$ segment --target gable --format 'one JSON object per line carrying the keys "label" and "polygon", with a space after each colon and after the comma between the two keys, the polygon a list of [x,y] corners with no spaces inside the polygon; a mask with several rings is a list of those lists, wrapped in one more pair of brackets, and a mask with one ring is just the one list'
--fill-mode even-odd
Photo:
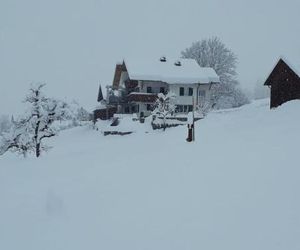
{"label": "gable", "polygon": [[119,87],[121,76],[123,71],[126,72],[127,72],[127,69],[125,64],[124,62],[121,64],[116,64],[115,73],[114,72],[113,86],[112,84],[113,88],[114,89],[118,89]]}
{"label": "gable", "polygon": [[297,72],[294,67],[292,68],[286,61],[281,58],[280,58],[278,62],[268,77],[264,84],[264,85],[268,86],[277,85],[287,81],[295,82],[296,83],[300,80],[299,75],[295,72]]}

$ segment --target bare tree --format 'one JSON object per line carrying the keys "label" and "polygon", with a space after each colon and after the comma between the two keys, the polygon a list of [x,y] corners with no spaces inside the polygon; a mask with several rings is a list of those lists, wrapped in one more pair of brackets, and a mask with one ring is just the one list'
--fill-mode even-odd
{"label": "bare tree", "polygon": [[216,37],[213,37],[208,39],[204,39],[200,41],[195,42],[188,48],[181,52],[183,58],[191,58],[196,60],[198,64],[202,67],[210,67],[214,69],[220,78],[221,84],[213,86],[212,93],[212,102],[213,106],[217,106],[222,109],[224,102],[230,102],[232,107],[240,106],[248,102],[247,98],[238,87],[238,82],[236,78],[237,73],[236,72],[237,58],[235,54],[222,43],[220,39]]}

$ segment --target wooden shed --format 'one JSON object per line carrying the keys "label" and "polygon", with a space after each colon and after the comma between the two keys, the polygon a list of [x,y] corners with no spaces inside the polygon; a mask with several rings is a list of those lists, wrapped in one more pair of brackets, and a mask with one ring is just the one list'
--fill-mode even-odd
{"label": "wooden shed", "polygon": [[270,108],[274,108],[279,106],[282,104],[291,100],[300,99],[300,66],[298,70],[297,64],[293,64],[289,63],[286,59],[280,58],[270,74],[264,84],[269,87],[271,92],[270,97],[271,98],[270,103]]}

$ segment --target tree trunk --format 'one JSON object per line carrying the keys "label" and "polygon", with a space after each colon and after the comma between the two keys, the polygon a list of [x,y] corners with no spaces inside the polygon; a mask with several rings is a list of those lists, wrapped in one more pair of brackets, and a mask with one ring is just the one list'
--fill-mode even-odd
{"label": "tree trunk", "polygon": [[[40,155],[40,142],[38,138],[39,130],[40,121],[38,121],[35,128],[35,133],[34,137],[35,145],[36,153],[36,157],[39,157]],[[38,114],[38,118],[39,120],[39,116]]]}
{"label": "tree trunk", "polygon": [[37,143],[36,146],[36,157],[39,157],[40,155],[40,143]]}

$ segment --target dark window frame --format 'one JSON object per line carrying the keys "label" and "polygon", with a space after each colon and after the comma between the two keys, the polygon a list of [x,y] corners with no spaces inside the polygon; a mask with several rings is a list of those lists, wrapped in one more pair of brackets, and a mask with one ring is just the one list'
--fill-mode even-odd
{"label": "dark window frame", "polygon": [[147,111],[152,111],[153,110],[152,105],[153,104],[148,104],[146,105],[147,107],[146,106]]}
{"label": "dark window frame", "polygon": [[184,96],[184,87],[180,87],[179,90],[179,94],[180,96]]}
{"label": "dark window frame", "polygon": [[176,112],[178,113],[182,113],[183,111],[183,105],[177,105],[176,108]]}

